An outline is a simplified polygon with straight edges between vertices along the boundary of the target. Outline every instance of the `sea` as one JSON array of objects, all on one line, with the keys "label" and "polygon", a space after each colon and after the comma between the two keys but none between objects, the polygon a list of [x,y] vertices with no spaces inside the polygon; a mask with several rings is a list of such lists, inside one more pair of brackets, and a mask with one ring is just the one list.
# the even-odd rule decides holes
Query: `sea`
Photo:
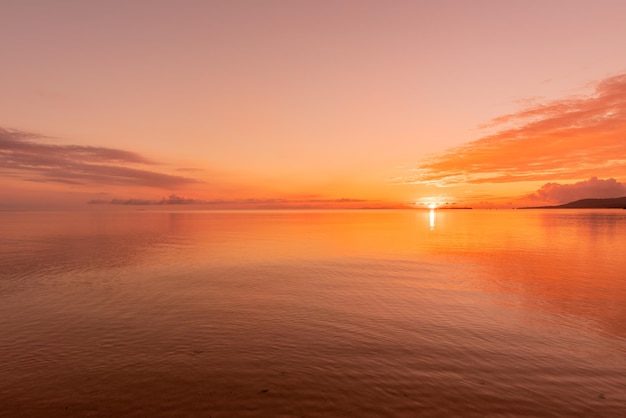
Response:
[{"label": "sea", "polygon": [[626,210],[487,210],[213,211],[196,208],[159,206],[122,207],[74,211],[0,211],[0,417],[626,417]]}]

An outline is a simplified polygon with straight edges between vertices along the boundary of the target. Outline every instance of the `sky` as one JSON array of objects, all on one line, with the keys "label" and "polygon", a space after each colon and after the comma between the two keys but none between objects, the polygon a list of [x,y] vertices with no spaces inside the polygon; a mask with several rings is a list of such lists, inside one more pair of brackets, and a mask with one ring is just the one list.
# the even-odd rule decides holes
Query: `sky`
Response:
[{"label": "sky", "polygon": [[217,208],[378,208],[412,207],[431,203],[478,207],[509,207],[563,203],[585,197],[616,197],[626,195],[626,29],[626,2],[621,0],[463,1],[280,0],[166,1],[0,0],[0,208],[85,206],[90,203],[202,203]]}]

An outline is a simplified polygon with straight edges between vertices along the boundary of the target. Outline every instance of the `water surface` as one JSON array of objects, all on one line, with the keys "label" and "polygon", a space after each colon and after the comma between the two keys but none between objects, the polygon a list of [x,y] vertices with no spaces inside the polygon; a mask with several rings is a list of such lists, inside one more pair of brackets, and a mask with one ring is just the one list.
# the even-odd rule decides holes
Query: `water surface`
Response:
[{"label": "water surface", "polygon": [[139,210],[125,209],[77,212],[1,212],[0,221],[0,416],[240,416],[626,416],[626,210],[444,211],[308,211],[244,212]]}]

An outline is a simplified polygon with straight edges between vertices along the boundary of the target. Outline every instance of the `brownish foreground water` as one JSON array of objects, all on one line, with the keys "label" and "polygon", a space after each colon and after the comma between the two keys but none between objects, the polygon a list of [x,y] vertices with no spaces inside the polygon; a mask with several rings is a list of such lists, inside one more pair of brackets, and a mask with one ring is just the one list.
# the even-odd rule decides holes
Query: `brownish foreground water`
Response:
[{"label": "brownish foreground water", "polygon": [[139,211],[132,209],[84,212],[0,212],[0,416],[210,416],[214,417],[439,416],[626,416],[626,211],[476,211],[204,212]]}]

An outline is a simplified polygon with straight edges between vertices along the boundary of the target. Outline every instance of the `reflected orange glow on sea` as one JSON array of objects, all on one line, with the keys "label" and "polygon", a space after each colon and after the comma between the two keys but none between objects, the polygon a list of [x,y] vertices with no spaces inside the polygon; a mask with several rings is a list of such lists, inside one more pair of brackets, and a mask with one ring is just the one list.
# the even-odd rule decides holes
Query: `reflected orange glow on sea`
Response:
[{"label": "reflected orange glow on sea", "polygon": [[621,416],[626,410],[626,266],[626,212],[615,210],[515,210],[271,211],[133,210],[125,209],[76,212],[2,212],[0,247],[0,402],[5,416],[183,416],[475,416],[498,415],[555,416]]}]

